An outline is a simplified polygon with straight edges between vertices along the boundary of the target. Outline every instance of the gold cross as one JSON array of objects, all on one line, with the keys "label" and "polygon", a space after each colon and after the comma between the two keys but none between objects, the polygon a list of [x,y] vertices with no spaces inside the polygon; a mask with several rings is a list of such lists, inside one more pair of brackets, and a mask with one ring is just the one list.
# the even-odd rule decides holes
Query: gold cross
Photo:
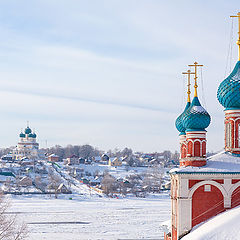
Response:
[{"label": "gold cross", "polygon": [[194,97],[197,97],[197,86],[198,88],[197,81],[197,77],[198,79],[197,74],[197,67],[201,67],[204,65],[200,65],[196,62],[195,61],[193,65],[187,65],[191,67],[193,67],[191,66],[195,67],[195,73],[194,71],[195,77],[194,78],[195,82],[194,87],[195,88],[194,93]]},{"label": "gold cross", "polygon": [[239,28],[238,33],[239,37],[238,35],[237,45],[239,46],[239,62],[240,60],[240,12],[238,12],[237,16],[229,16],[232,17],[237,17],[238,18]]},{"label": "gold cross", "polygon": [[187,90],[188,97],[187,102],[191,102],[190,97],[191,92],[190,89],[190,84],[191,86],[190,81],[191,74],[193,74],[195,73],[190,71],[192,70],[188,70],[187,72],[182,72],[182,74],[187,74],[188,76],[188,82],[187,87],[188,85],[188,92]]}]

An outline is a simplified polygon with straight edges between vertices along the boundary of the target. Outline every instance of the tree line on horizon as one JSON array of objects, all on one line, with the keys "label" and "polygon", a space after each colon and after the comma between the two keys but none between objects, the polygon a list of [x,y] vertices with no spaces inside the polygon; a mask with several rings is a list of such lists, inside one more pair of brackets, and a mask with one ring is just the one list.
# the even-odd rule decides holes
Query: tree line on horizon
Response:
[{"label": "tree line on horizon", "polygon": [[[60,160],[66,159],[68,157],[72,155],[74,155],[80,158],[88,159],[94,157],[99,156],[103,156],[101,155],[106,154],[110,157],[130,157],[134,154],[140,155],[147,154],[144,152],[135,152],[130,148],[126,147],[121,150],[121,149],[117,148],[108,150],[108,151],[101,150],[93,146],[88,144],[80,145],[75,145],[67,144],[69,145],[65,146],[56,145],[52,147],[48,148],[42,148],[42,149],[46,154],[47,155],[51,154],[55,154],[59,156]],[[179,154],[176,150],[173,154],[170,150],[166,150],[158,153],[156,152],[152,154],[159,154],[163,155],[165,159],[171,159],[177,160],[179,155]],[[9,147],[11,148],[4,148],[0,149],[0,157],[9,153],[12,151],[13,147]]]}]

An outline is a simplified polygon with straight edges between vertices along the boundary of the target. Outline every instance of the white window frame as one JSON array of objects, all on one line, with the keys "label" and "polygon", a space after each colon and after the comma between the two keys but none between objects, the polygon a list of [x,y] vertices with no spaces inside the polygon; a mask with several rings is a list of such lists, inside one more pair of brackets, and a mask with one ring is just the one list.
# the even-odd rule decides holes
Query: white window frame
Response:
[{"label": "white window frame", "polygon": [[227,123],[226,126],[226,147],[231,147],[232,135],[231,127],[231,123]]},{"label": "white window frame", "polygon": [[204,191],[207,192],[211,192],[211,185],[204,185]]}]

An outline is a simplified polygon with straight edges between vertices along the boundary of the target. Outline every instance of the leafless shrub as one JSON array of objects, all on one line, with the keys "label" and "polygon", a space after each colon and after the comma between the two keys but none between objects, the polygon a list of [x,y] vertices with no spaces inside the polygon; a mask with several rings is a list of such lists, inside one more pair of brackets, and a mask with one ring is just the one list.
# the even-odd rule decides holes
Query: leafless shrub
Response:
[{"label": "leafless shrub", "polygon": [[10,202],[9,199],[8,199],[1,194],[0,195],[0,240],[22,240],[26,238],[27,236],[27,225],[23,223],[21,224],[18,222],[17,217],[16,215],[12,216],[9,216],[9,214],[7,214],[7,210],[8,210],[10,206]]},{"label": "leafless shrub", "polygon": [[62,179],[51,170],[50,170],[48,174],[48,181],[49,179],[48,189],[53,190],[54,190],[55,198],[57,198],[58,191],[57,193],[58,188],[62,181]]},{"label": "leafless shrub", "polygon": [[109,194],[114,192],[115,188],[116,181],[115,181],[114,177],[110,176],[112,175],[106,174],[102,180],[101,184],[103,192],[108,195],[109,195]]}]

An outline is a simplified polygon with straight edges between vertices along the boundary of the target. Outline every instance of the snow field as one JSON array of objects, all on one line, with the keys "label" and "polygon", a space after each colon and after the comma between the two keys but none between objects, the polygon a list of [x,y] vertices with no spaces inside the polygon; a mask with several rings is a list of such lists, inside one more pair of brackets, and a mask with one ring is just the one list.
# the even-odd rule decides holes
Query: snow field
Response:
[{"label": "snow field", "polygon": [[[24,220],[28,225],[29,234],[28,239],[47,240],[55,239],[62,240],[87,240],[104,239],[108,240],[115,239],[140,239],[144,238],[155,239],[163,239],[163,228],[160,226],[162,222],[168,220],[170,215],[170,199],[167,193],[145,199],[137,198],[114,199],[93,197],[88,199],[82,199],[77,195],[61,195],[59,200],[49,196],[11,196],[12,205],[10,211],[18,215],[19,220]],[[70,196],[74,200],[69,200]]]}]

